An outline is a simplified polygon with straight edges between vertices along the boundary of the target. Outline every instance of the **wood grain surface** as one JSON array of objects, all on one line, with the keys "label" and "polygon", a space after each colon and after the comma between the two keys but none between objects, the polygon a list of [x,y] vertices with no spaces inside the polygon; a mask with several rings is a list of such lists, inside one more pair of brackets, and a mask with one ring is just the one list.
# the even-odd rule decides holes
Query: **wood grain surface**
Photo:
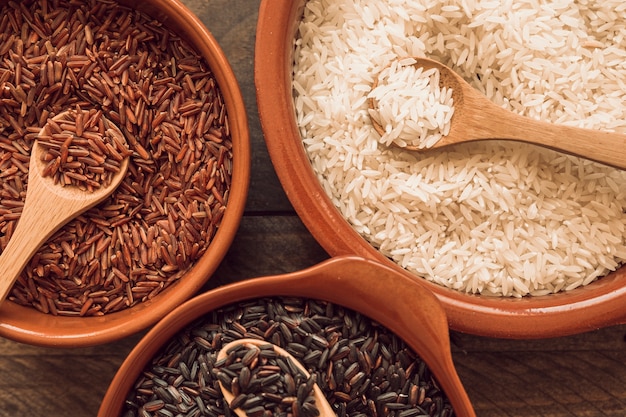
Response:
[{"label": "wood grain surface", "polygon": [[[544,340],[502,340],[457,333],[452,334],[454,361],[479,417],[525,416],[566,417],[626,416],[626,326],[617,326],[580,335]],[[274,173],[264,142],[257,114],[253,72],[254,39],[259,0],[184,0],[191,10],[198,15],[219,41],[237,75],[249,115],[253,154],[251,186],[245,215],[232,247],[218,270],[205,286],[204,291],[232,282],[254,277],[295,271],[317,263],[329,257],[308,232],[294,212]],[[95,416],[102,398],[119,365],[141,337],[141,333],[120,341],[97,347],[64,350],[29,346],[0,338],[0,416],[29,416],[72,417]]]}]

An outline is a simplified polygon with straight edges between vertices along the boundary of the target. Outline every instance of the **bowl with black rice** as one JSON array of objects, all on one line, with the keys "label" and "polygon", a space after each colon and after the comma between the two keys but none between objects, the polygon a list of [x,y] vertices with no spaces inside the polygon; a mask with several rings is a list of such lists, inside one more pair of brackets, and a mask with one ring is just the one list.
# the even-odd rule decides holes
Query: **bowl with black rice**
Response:
[{"label": "bowl with black rice", "polygon": [[217,360],[222,347],[234,341],[251,338],[280,347],[297,359],[307,370],[338,416],[384,415],[391,416],[475,416],[474,411],[451,360],[447,320],[443,309],[435,296],[388,267],[359,257],[336,257],[304,270],[280,275],[254,278],[214,289],[189,300],[163,319],[138,342],[120,367],[102,401],[98,416],[195,415],[235,415],[221,393],[220,382],[237,394],[233,401],[249,415],[315,415],[319,412],[309,392],[312,381],[287,378],[288,370],[276,355],[258,354],[253,361],[242,350],[239,359]]}]

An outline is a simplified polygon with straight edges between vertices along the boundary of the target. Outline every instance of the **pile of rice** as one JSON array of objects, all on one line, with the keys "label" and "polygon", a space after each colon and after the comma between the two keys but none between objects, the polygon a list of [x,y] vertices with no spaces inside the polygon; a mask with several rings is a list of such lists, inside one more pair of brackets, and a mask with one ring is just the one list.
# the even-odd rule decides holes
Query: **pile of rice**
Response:
[{"label": "pile of rice", "polygon": [[394,144],[400,147],[410,146],[419,149],[429,149],[443,137],[449,134],[451,126],[451,121],[454,111],[452,89],[439,86],[440,76],[439,70],[434,68],[426,70],[421,67],[414,65],[416,61],[412,57],[392,62],[390,66],[382,71],[378,77],[377,82],[368,97],[374,104],[373,108],[369,110],[371,116],[385,132],[381,134],[380,142],[386,145]]},{"label": "pile of rice", "polygon": [[326,193],[357,232],[401,266],[429,280],[462,292],[501,296],[544,295],[583,286],[618,268],[626,259],[626,173],[599,164],[525,144],[498,142],[463,145],[443,151],[409,152],[381,144],[369,120],[367,100],[375,76],[396,59],[412,56],[428,56],[452,67],[494,102],[514,112],[550,122],[626,133],[626,3],[621,0],[586,1],[488,0],[435,1],[431,0],[308,0],[296,41],[293,85],[297,119],[307,152]]}]

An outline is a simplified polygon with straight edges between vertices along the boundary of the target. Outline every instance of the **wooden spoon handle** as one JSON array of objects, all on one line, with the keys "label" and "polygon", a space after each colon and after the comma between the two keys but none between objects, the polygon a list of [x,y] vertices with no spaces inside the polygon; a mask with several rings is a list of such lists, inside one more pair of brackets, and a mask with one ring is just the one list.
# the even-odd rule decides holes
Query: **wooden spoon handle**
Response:
[{"label": "wooden spoon handle", "polygon": [[53,185],[51,179],[44,179],[35,174],[34,167],[29,174],[28,190],[22,213],[13,234],[6,247],[0,256],[0,303],[4,300],[21,271],[41,245],[55,232],[67,222],[97,204],[111,192],[105,189],[97,191],[96,197],[83,192],[71,193],[57,193],[48,191],[47,187],[61,187],[61,185]]},{"label": "wooden spoon handle", "polygon": [[[466,138],[462,141],[471,141],[483,139],[495,139],[519,141],[542,146],[569,154],[578,156],[621,169],[626,169],[626,135],[611,132],[573,127],[539,121],[513,113],[498,106],[476,91],[470,88],[465,88],[463,94],[463,108],[474,108],[477,112],[463,113],[455,116],[463,119],[455,122],[453,129],[458,128],[458,132],[451,132],[450,137]],[[443,146],[447,140],[445,136],[440,142]]]},{"label": "wooden spoon handle", "polygon": [[506,123],[497,124],[499,137],[540,145],[551,149],[578,156],[621,169],[626,169],[626,135],[606,131],[585,129],[538,121],[520,116],[510,118]]},{"label": "wooden spoon handle", "polygon": [[[68,211],[68,207],[62,202],[48,201],[44,202],[40,201],[36,198],[30,198],[25,204],[20,218],[12,236],[0,257],[0,302],[4,300],[22,270],[44,241],[48,239],[64,222],[53,220],[65,215]],[[45,186],[40,182],[33,183],[28,186],[34,188]],[[35,197],[41,194],[37,193],[29,195]]]}]

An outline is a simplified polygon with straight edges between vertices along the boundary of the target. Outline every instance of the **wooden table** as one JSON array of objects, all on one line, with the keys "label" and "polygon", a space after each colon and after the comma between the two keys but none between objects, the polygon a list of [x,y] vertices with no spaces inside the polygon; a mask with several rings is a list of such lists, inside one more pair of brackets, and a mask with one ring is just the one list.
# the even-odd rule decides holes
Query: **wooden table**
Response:
[{"label": "wooden table", "polygon": [[[548,340],[501,340],[452,332],[454,361],[479,417],[512,416],[516,417],[535,416],[555,417],[576,416],[626,416],[626,326],[617,326],[580,335]],[[199,16],[219,41],[236,73],[245,99],[249,117],[253,155],[251,185],[245,216],[231,249],[216,273],[209,281],[204,290],[247,278],[295,271],[315,264],[329,257],[300,222],[281,187],[266,150],[256,108],[253,68],[255,29],[260,0],[183,0]],[[143,334],[138,334],[120,341],[97,347],[68,350],[34,347],[0,339],[0,416],[32,416],[71,417],[94,416],[111,379],[126,356]]]}]

